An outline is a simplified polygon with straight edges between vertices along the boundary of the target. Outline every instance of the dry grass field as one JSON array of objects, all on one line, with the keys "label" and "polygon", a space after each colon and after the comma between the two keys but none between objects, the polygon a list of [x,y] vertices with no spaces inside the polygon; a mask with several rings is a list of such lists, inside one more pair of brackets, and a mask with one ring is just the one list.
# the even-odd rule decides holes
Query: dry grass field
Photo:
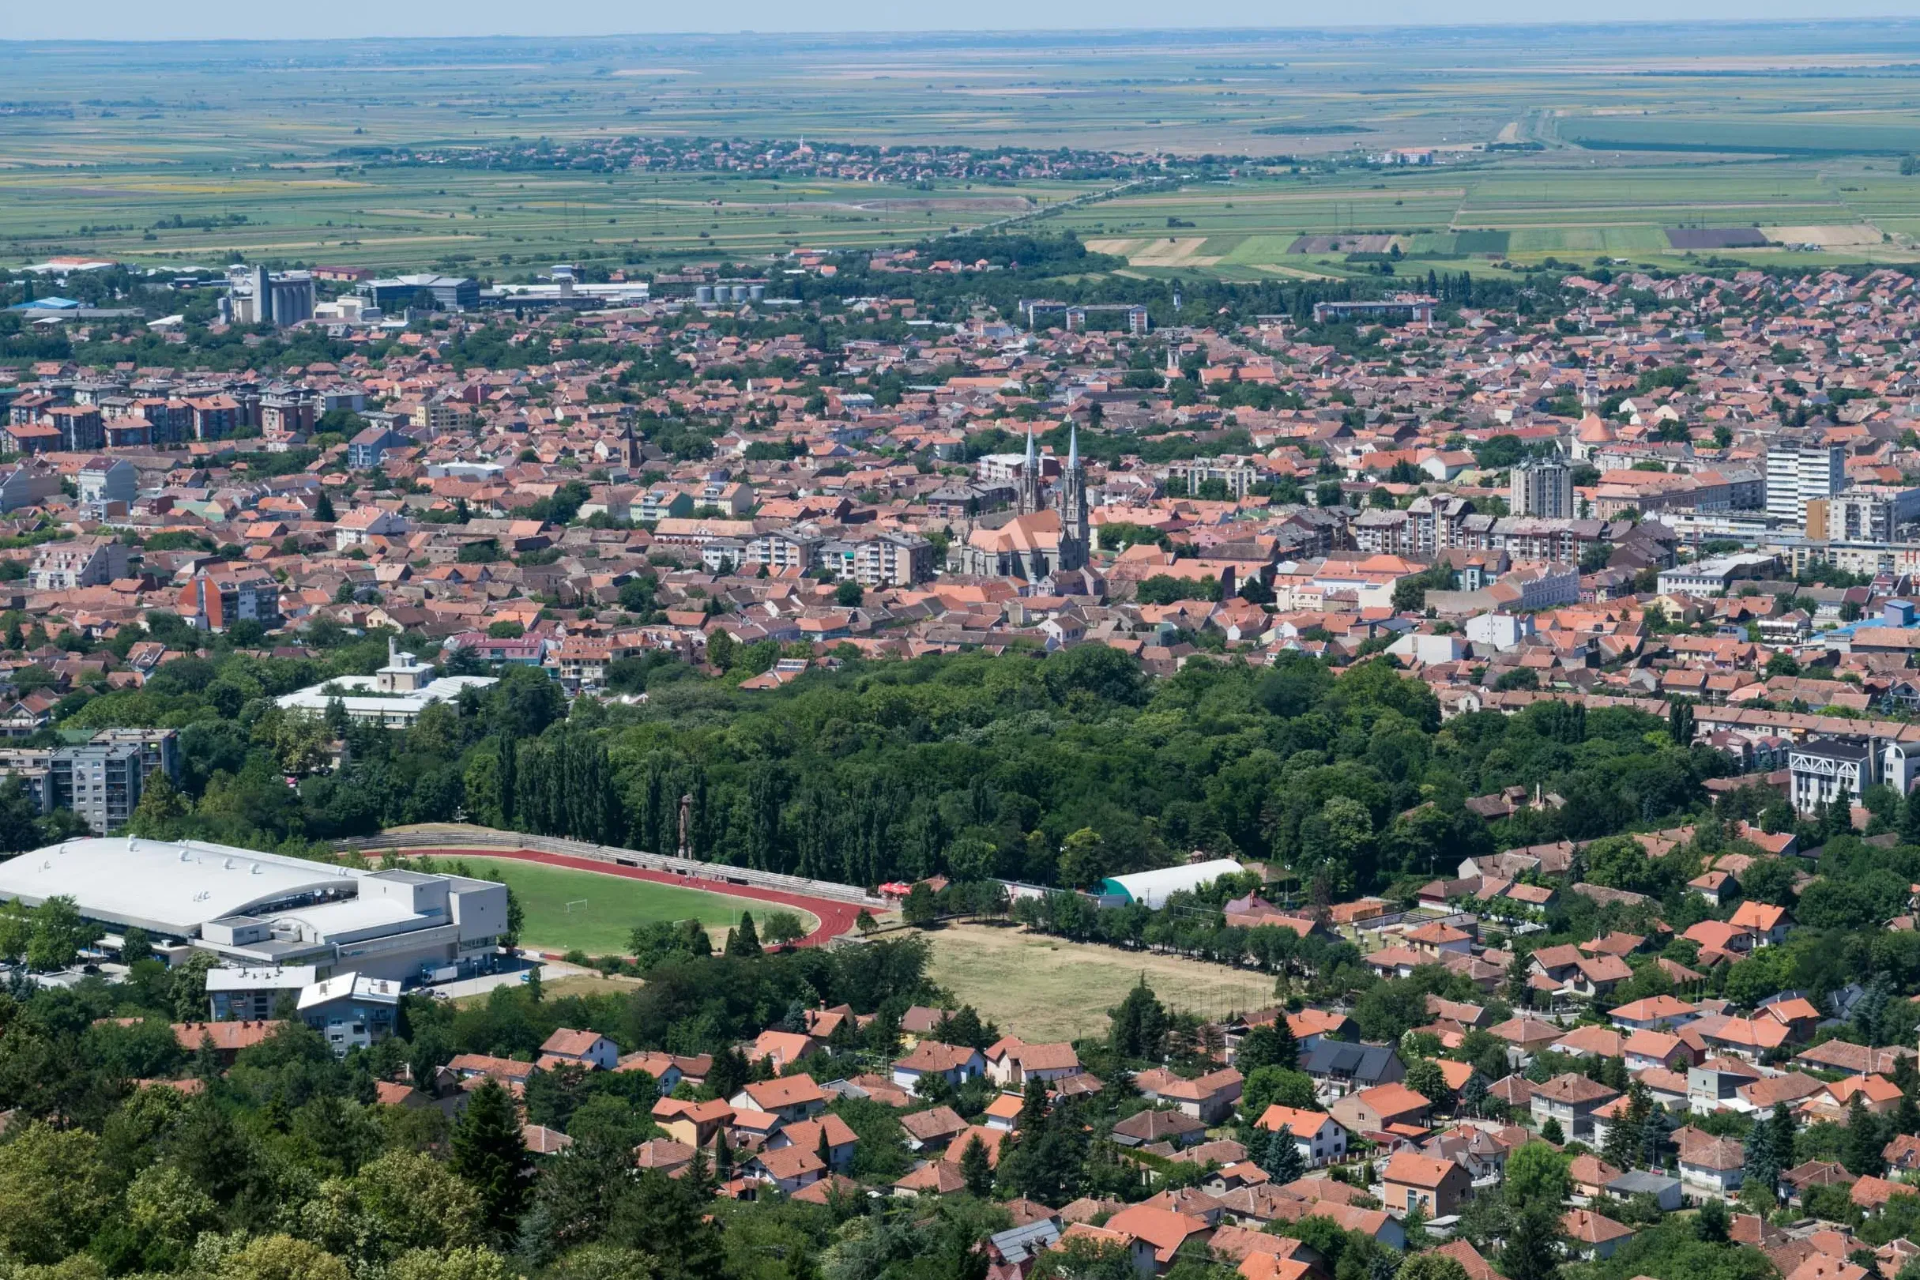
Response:
[{"label": "dry grass field", "polygon": [[1070,942],[1009,927],[957,924],[932,933],[932,979],[997,1022],[1000,1028],[1030,1041],[1066,1040],[1104,1031],[1108,1012],[1143,975],[1163,1002],[1174,1008],[1216,1018],[1230,1012],[1251,1010],[1272,1003],[1272,978],[1180,958]]}]

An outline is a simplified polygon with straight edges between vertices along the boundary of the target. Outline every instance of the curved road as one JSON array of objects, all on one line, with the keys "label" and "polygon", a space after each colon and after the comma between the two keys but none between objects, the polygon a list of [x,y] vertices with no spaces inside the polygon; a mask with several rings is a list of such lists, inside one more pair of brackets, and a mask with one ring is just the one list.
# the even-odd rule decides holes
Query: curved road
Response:
[{"label": "curved road", "polygon": [[512,859],[681,887],[795,908],[815,916],[819,922],[814,931],[794,944],[803,947],[821,945],[853,930],[861,907],[851,903],[689,875],[681,875],[532,850],[460,847],[450,846],[430,848],[411,848],[405,852],[445,856]]}]

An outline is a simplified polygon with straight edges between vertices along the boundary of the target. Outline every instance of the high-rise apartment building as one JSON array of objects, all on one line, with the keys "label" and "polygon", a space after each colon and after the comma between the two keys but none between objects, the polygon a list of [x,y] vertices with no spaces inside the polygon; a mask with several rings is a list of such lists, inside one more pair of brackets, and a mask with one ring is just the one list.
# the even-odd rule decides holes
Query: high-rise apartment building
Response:
[{"label": "high-rise apartment building", "polygon": [[1838,446],[1803,444],[1775,444],[1767,454],[1767,514],[1803,528],[1807,517],[1807,504],[1810,500],[1829,498],[1843,490],[1845,482],[1844,450]]},{"label": "high-rise apartment building", "polygon": [[1571,519],[1576,517],[1571,469],[1560,455],[1556,454],[1549,457],[1528,459],[1511,470],[1510,512],[1517,516],[1534,516],[1553,519]]}]

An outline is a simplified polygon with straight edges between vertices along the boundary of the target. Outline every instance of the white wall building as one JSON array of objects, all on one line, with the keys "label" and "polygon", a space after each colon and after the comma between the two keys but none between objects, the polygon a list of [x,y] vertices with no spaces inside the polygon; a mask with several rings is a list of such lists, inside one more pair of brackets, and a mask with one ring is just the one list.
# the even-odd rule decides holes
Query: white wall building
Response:
[{"label": "white wall building", "polygon": [[368,871],[198,841],[172,842],[130,837],[69,840],[0,863],[0,897],[36,906],[57,895],[73,898],[82,916],[115,931],[140,926],[162,943],[179,942],[214,952],[243,969],[310,967],[317,981],[345,972],[404,982],[454,970],[470,972],[487,968],[507,928],[507,893],[504,885],[449,875],[431,875],[396,869]]},{"label": "white wall building", "polygon": [[1841,447],[1805,444],[1775,444],[1769,451],[1767,459],[1767,513],[1804,528],[1809,500],[1830,497],[1845,488],[1844,451]]}]

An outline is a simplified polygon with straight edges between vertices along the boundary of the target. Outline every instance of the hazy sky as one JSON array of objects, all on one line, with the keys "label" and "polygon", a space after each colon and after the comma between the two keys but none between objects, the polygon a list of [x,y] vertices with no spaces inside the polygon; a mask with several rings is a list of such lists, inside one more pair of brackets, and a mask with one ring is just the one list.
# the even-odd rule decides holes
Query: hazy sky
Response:
[{"label": "hazy sky", "polygon": [[1374,0],[1366,4],[1271,3],[1264,0],[1216,0],[1201,6],[1154,0],[965,0],[961,3],[900,3],[894,0],[739,0],[718,4],[626,4],[611,0],[327,0],[321,4],[245,0],[179,0],[167,5],[144,0],[82,0],[66,3],[0,0],[0,39],[194,39],[369,36],[594,35],[694,32],[1005,30],[1224,26],[1257,27],[1696,19],[1778,19],[1889,16],[1920,17],[1920,0],[1615,0],[1604,6],[1540,3],[1536,0]]}]

